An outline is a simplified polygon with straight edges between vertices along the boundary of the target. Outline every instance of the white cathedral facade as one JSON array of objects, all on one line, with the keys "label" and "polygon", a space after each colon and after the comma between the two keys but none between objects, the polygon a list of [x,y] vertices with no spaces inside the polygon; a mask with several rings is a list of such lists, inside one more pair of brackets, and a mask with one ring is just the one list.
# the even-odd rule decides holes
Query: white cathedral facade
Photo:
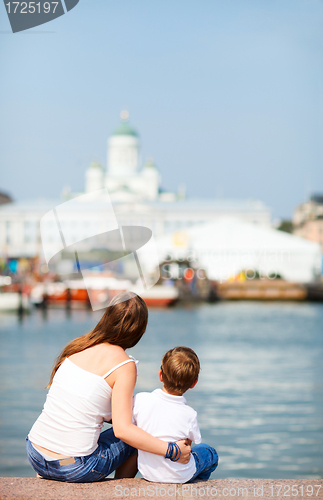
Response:
[{"label": "white cathedral facade", "polygon": [[160,193],[160,184],[161,180],[159,172],[152,160],[148,160],[142,168],[140,164],[140,146],[138,134],[134,128],[130,126],[128,119],[129,116],[127,111],[122,111],[121,116],[122,121],[113,133],[108,140],[107,159],[107,171],[97,162],[93,162],[86,171],[85,190],[87,193],[105,188],[107,188],[112,201],[123,202],[154,201],[158,199],[172,201],[176,199],[175,195],[171,193]]},{"label": "white cathedral facade", "polygon": [[108,207],[105,199],[93,201],[91,194],[107,188],[119,226],[136,225],[145,226],[151,229],[156,238],[172,233],[182,232],[193,226],[213,222],[224,216],[229,216],[243,221],[270,227],[271,223],[271,210],[259,200],[241,200],[216,198],[200,199],[185,197],[183,189],[176,193],[168,192],[161,189],[161,174],[152,161],[148,161],[142,167],[140,159],[140,147],[138,134],[129,124],[127,112],[122,112],[121,122],[108,140],[107,161],[107,169],[93,161],[85,175],[85,193],[65,193],[64,199],[50,200],[43,199],[8,203],[0,207],[0,257],[7,258],[34,257],[43,253],[40,234],[40,221],[44,214],[54,209],[59,205],[74,198],[73,203],[80,195],[80,203],[69,204],[74,209],[65,210],[64,223],[69,228],[74,241],[80,241],[85,238],[89,227],[99,228],[100,220]]}]

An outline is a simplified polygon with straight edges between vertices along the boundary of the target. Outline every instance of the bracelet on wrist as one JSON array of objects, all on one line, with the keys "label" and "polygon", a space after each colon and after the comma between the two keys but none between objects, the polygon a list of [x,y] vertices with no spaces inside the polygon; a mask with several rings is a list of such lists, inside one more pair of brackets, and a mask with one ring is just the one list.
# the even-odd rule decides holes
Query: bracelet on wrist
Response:
[{"label": "bracelet on wrist", "polygon": [[166,450],[165,458],[167,458],[174,462],[179,460],[181,456],[181,451],[179,445],[175,442],[169,442],[168,445],[167,452]]}]

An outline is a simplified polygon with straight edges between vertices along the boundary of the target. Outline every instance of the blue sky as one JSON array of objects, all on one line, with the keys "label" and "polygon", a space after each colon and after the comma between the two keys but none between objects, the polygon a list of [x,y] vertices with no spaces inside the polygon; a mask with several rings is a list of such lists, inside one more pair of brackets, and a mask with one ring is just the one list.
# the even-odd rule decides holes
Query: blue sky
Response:
[{"label": "blue sky", "polygon": [[152,156],[160,169],[164,187],[175,190],[180,183],[185,183],[190,197],[256,198],[272,207],[274,217],[290,218],[294,209],[311,191],[323,192],[323,64],[323,0],[291,0],[80,0],[79,4],[67,14],[49,23],[25,32],[11,34],[4,6],[0,4],[0,65],[2,74],[0,84],[0,189],[9,192],[16,200],[59,196],[65,184],[78,191],[83,188],[85,170],[93,158],[106,164],[106,140],[118,123],[120,110],[128,108],[130,120],[140,133],[143,159]]}]

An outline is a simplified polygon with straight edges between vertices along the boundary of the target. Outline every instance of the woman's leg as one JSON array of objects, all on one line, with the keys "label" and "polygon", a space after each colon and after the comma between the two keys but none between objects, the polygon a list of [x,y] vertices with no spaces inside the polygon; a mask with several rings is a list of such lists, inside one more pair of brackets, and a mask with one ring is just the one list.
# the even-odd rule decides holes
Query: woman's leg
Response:
[{"label": "woman's leg", "polygon": [[69,457],[65,459],[55,460],[48,460],[42,455],[38,451],[27,438],[27,446],[26,448],[28,460],[38,476],[43,478],[65,482],[92,482],[102,480],[102,474],[96,471],[95,467],[97,463],[97,457],[96,452],[86,457]]},{"label": "woman's leg", "polygon": [[106,475],[108,475],[114,471],[115,471],[115,478],[128,478],[135,477],[137,470],[137,450],[114,436],[112,427],[101,434],[98,443],[100,450],[100,456],[101,454],[100,462],[103,463],[104,458],[109,465],[109,470],[106,470]]},{"label": "woman's leg", "polygon": [[137,452],[136,454],[128,458],[121,466],[116,469],[114,478],[116,479],[129,478],[134,478],[136,475],[138,471],[137,464],[137,456],[138,458]]},{"label": "woman's leg", "polygon": [[[85,457],[70,457],[72,459],[48,461],[37,451],[27,439],[27,455],[31,465],[36,472],[47,479],[52,479],[67,482],[90,482],[99,481],[118,469],[117,473],[119,477],[134,477],[136,457],[132,458],[133,455],[137,456],[137,450],[125,443],[115,437],[112,428],[100,434],[98,442],[98,447],[92,454]],[[127,461],[131,457],[132,461]],[[128,474],[121,476],[120,474]]]}]

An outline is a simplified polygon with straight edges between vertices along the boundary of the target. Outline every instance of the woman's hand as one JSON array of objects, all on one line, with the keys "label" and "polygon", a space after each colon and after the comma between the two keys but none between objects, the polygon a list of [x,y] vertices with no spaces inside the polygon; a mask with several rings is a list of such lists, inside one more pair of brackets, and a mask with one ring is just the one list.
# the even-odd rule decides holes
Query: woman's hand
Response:
[{"label": "woman's hand", "polygon": [[189,462],[191,453],[191,445],[190,447],[191,441],[187,439],[184,440],[181,440],[176,442],[179,447],[180,447],[181,455],[179,460],[178,461],[179,463],[186,464]]}]

